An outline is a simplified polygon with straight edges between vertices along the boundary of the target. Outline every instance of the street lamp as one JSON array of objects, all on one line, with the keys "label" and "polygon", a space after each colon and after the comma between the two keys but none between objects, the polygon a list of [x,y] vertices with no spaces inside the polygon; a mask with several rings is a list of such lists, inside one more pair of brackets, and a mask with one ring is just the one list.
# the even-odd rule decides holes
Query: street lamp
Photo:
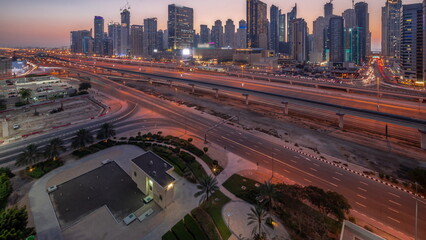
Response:
[{"label": "street lamp", "polygon": [[418,198],[417,194],[418,188],[418,184],[416,181],[415,183],[416,192],[415,197],[416,202],[415,211],[415,238],[413,239],[417,240],[418,238]]}]

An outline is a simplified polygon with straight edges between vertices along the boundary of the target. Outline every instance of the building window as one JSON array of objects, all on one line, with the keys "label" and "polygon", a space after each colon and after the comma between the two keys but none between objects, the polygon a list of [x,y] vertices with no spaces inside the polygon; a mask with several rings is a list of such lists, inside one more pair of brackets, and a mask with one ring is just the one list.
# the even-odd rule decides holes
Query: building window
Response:
[{"label": "building window", "polygon": [[134,176],[137,177],[137,173],[135,172],[134,171]]},{"label": "building window", "polygon": [[162,200],[162,195],[159,195],[159,198],[162,202],[163,198]]}]

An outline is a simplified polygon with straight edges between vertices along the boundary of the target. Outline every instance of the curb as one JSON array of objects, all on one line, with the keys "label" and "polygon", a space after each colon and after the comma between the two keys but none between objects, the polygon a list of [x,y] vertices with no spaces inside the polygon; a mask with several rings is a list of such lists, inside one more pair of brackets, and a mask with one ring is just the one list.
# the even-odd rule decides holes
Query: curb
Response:
[{"label": "curb", "polygon": [[426,199],[425,196],[421,195],[400,187],[384,181],[380,179],[373,177],[370,176],[363,173],[358,172],[348,168],[321,158],[312,155],[308,153],[303,152],[283,145],[283,147],[287,149],[298,153],[309,157],[323,162],[345,170],[347,171],[358,175],[369,179],[391,187],[418,197],[423,198],[421,199]]}]

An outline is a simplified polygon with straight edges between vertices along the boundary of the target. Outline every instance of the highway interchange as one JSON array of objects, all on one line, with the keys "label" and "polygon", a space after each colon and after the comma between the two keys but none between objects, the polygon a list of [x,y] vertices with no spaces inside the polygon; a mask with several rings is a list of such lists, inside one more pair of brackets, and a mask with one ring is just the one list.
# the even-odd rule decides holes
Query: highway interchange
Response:
[{"label": "highway interchange", "polygon": [[[231,152],[269,169],[273,167],[275,171],[302,185],[314,185],[329,190],[336,191],[347,197],[354,210],[375,220],[370,224],[375,225],[379,222],[401,232],[407,236],[414,236],[415,199],[413,195],[399,190],[315,159],[307,157],[296,152],[283,147],[283,145],[256,136],[239,128],[225,124],[220,126],[209,133],[208,138],[210,142],[221,145]],[[185,128],[198,136],[203,136],[206,130],[218,122],[191,111],[185,111],[182,106],[144,94],[132,88],[127,87],[95,74],[86,71],[74,70],[91,77],[94,87],[104,93],[129,102],[129,106],[121,113],[121,117],[112,116],[92,121],[79,126],[75,126],[42,136],[33,137],[25,140],[0,147],[0,162],[13,161],[17,153],[27,144],[36,143],[40,145],[44,144],[50,139],[56,137],[69,138],[78,128],[90,128],[94,130],[104,122],[113,122],[120,131],[136,130],[144,127],[157,126],[167,126]],[[138,111],[138,106],[152,109],[163,116],[167,116],[168,120],[161,119],[147,120],[132,120],[131,118],[135,111]],[[426,202],[419,200],[419,239],[426,239]]]}]

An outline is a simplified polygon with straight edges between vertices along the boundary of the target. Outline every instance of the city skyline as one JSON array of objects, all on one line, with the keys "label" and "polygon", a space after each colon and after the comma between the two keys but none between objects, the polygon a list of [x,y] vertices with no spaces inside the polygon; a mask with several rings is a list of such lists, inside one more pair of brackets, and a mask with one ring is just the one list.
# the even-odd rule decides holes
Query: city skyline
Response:
[{"label": "city skyline", "polygon": [[[89,30],[93,27],[93,16],[102,16],[105,20],[105,24],[120,21],[120,8],[125,5],[126,1],[102,1],[102,8],[97,11],[97,6],[101,1],[96,0],[89,3],[77,0],[72,3],[58,3],[47,0],[40,0],[35,6],[28,5],[30,1],[22,1],[6,2],[2,4],[2,11],[0,15],[0,19],[9,24],[0,26],[0,47],[60,47],[69,45],[69,32],[73,30]],[[242,19],[246,19],[245,8],[247,2],[243,0],[223,1],[217,1],[210,3],[185,0],[168,1],[160,0],[155,4],[151,4],[147,1],[129,1],[131,8],[131,24],[143,24],[143,19],[154,17],[158,18],[158,29],[167,29],[167,4],[176,4],[194,8],[194,28],[198,33],[200,24],[205,24],[210,27],[219,19],[223,22],[230,18],[236,23]],[[263,1],[270,7],[273,3],[285,12],[290,11],[294,4],[298,3],[298,17],[304,18],[308,25],[309,30],[311,34],[313,21],[319,16],[323,15],[323,5],[329,1],[320,1],[294,0],[277,4],[277,1]],[[370,26],[372,33],[372,50],[381,50],[381,9],[385,4],[385,0],[378,1],[368,0],[371,21]],[[345,10],[351,7],[351,0],[334,0],[334,13],[339,16]],[[419,3],[419,0],[405,0],[403,4]],[[149,11],[145,6],[150,5]]]}]

